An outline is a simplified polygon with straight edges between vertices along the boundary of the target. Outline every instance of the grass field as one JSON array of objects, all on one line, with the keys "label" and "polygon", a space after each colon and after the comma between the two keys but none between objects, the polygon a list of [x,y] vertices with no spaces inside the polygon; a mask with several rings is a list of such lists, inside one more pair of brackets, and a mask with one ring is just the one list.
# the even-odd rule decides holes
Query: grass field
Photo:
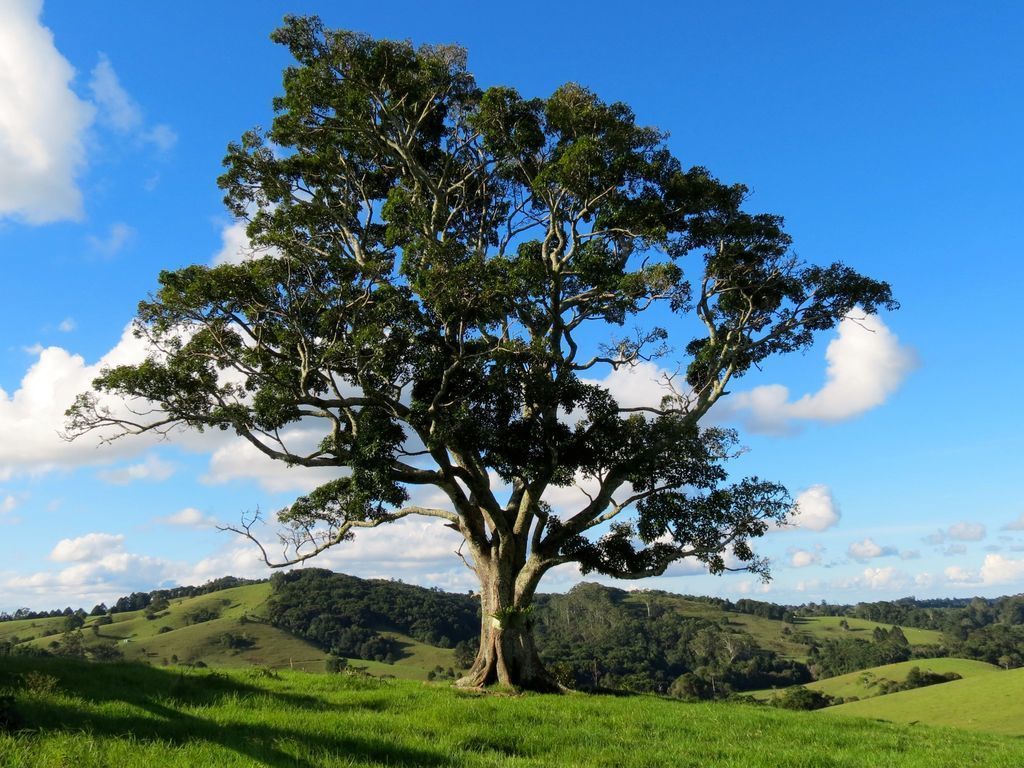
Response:
[{"label": "grass field", "polygon": [[726,621],[730,627],[747,632],[752,636],[759,647],[774,651],[784,658],[806,661],[807,647],[799,643],[795,637],[787,635],[783,631],[788,625],[779,620],[775,620],[752,615],[725,611],[712,603],[698,600],[690,600],[680,596],[639,591],[628,595],[626,601],[645,608],[651,607],[661,611],[671,611],[682,617],[692,617],[701,618],[720,624]]},{"label": "grass field", "polygon": [[900,723],[917,723],[946,726],[1024,737],[1024,668],[979,675],[939,685],[902,692],[827,708],[819,712],[836,717],[864,717]]},{"label": "grass field", "polygon": [[[844,617],[821,616],[819,617],[798,617],[793,624],[795,631],[806,632],[820,639],[835,637],[859,638],[870,640],[875,627],[879,627],[888,630],[893,626],[856,618],[846,618],[849,630],[839,626]],[[942,640],[941,632],[910,627],[900,627],[911,645],[939,645]]]},{"label": "grass field", "polygon": [[[113,614],[113,623],[93,628],[98,617],[88,617],[82,629],[86,646],[114,643],[126,660],[145,661],[157,665],[200,662],[215,667],[284,666],[322,672],[327,655],[320,649],[300,638],[261,622],[263,607],[272,590],[269,582],[233,588],[195,597],[170,600],[169,608],[150,620],[142,610]],[[0,640],[16,637],[27,645],[43,648],[60,639],[64,618],[0,622]],[[226,633],[245,634],[256,643],[252,648],[234,650],[225,646],[221,639]],[[216,612],[218,617],[205,622],[189,624],[187,616],[201,610]]]},{"label": "grass field", "polygon": [[[324,670],[327,654],[309,642],[262,622],[265,603],[272,591],[269,582],[232,588],[195,597],[170,600],[169,608],[150,620],[143,610],[113,614],[113,623],[93,628],[98,617],[89,617],[82,629],[86,646],[114,643],[128,661],[143,661],[159,666],[201,662],[211,667],[232,668],[259,666],[320,672]],[[396,632],[381,632],[397,641],[403,656],[395,665],[350,658],[350,663],[374,675],[424,681],[433,669],[455,667],[454,650],[427,645]],[[0,622],[0,640],[18,639],[22,644],[43,648],[60,639],[64,617]],[[235,650],[225,646],[222,639],[226,633],[245,634],[255,643],[251,648]],[[188,624],[188,615],[201,610],[217,612],[219,617],[200,623]]]},{"label": "grass field", "polygon": [[116,766],[120,768],[194,766],[416,766],[537,768],[544,766],[647,768],[686,766],[829,768],[872,766],[995,766],[1015,768],[1024,763],[1024,744],[1020,740],[942,729],[903,726],[736,704],[692,704],[647,697],[477,695],[405,681],[282,671],[277,678],[250,670],[182,672],[135,664],[94,665],[49,658],[0,658],[0,689],[14,690],[13,709],[24,729],[0,733],[0,763],[4,768]]},{"label": "grass field", "polygon": [[[743,613],[725,611],[712,603],[677,596],[639,591],[630,595],[626,601],[648,608],[672,611],[684,617],[700,617],[719,624],[726,620],[729,626],[750,633],[759,647],[777,652],[781,657],[806,662],[808,647],[799,641],[802,635],[820,640],[836,637],[871,639],[875,628],[880,627],[888,631],[893,625],[847,617],[848,630],[840,626],[843,617],[798,617],[793,624]],[[940,645],[943,637],[939,631],[902,627],[905,637],[912,645]]]},{"label": "grass field", "polygon": [[[919,659],[876,667],[821,680],[806,684],[807,688],[819,691],[833,697],[849,698],[850,697],[867,698],[879,695],[877,682],[884,680],[903,682],[912,668],[917,667],[923,672],[945,673],[955,672],[965,679],[1001,671],[998,667],[981,661],[953,658],[935,658],[933,659]],[[774,690],[762,690],[746,694],[761,700],[767,700],[781,691]]]}]

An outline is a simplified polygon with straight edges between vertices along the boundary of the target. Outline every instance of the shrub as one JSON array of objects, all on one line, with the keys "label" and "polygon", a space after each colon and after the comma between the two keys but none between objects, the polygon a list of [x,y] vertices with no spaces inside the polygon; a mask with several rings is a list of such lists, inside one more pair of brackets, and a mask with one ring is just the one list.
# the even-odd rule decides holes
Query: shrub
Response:
[{"label": "shrub", "polygon": [[832,697],[815,690],[800,685],[786,690],[782,696],[773,700],[772,704],[778,707],[795,710],[814,710],[824,708],[834,703]]},{"label": "shrub", "polygon": [[326,672],[333,674],[340,673],[346,670],[348,663],[347,658],[332,655],[327,660],[325,666]]},{"label": "shrub", "polygon": [[52,675],[32,670],[21,675],[21,689],[27,693],[33,695],[48,695],[56,693],[60,691],[59,679]]}]

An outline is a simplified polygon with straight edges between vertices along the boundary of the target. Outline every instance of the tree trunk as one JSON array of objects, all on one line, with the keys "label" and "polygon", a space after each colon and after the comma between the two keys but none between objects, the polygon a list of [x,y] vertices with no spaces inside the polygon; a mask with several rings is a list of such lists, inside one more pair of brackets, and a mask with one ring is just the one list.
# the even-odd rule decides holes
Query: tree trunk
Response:
[{"label": "tree trunk", "polygon": [[540,660],[533,638],[533,624],[531,612],[533,591],[532,586],[526,590],[516,589],[517,575],[509,564],[495,563],[478,566],[477,571],[481,581],[481,626],[479,651],[471,669],[456,682],[458,686],[472,688],[498,684],[536,691],[549,692],[560,691],[561,687],[549,674]]}]

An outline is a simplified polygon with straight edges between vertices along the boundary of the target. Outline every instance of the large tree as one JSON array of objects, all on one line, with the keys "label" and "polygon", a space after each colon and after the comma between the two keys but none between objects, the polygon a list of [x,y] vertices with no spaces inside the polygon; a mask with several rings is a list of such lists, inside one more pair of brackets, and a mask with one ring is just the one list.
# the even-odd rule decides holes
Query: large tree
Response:
[{"label": "large tree", "polygon": [[[107,369],[68,412],[71,435],[102,428],[107,438],[177,428],[230,429],[270,457],[295,466],[337,468],[336,477],[279,512],[287,551],[271,565],[296,564],[369,529],[415,514],[439,518],[466,540],[459,554],[479,579],[482,616],[479,653],[463,684],[507,683],[539,689],[553,686],[535,652],[530,627],[530,603],[545,572],[564,563],[619,578],[654,577],[682,558],[695,558],[717,574],[731,564],[766,575],[749,542],[792,509],[784,487],[754,478],[730,481],[724,463],[737,449],[733,431],[700,423],[733,380],[772,356],[802,349],[848,314],[895,307],[889,287],[839,264],[811,266],[793,256],[780,216],[744,212],[745,186],[723,184],[700,166],[685,170],[667,148],[665,133],[637,124],[632,110],[570,82],[546,98],[524,98],[511,87],[478,88],[458,47],[413,45],[327,29],[315,18],[288,18],[272,39],[287,46],[297,62],[286,70],[271,130],[248,132],[228,150],[220,183],[259,255],[240,263],[162,272],[158,293],[140,304],[136,327],[155,350],[144,363]],[[655,359],[666,372],[661,402],[626,408],[598,381],[609,372]],[[544,501],[545,490],[576,483],[591,489],[577,508],[555,510]],[[104,393],[151,405],[128,419],[102,405]],[[441,490],[449,503],[435,508],[409,503],[425,485]],[[286,426],[320,430],[315,445],[290,444]],[[255,521],[248,517],[237,530],[256,539]]]}]

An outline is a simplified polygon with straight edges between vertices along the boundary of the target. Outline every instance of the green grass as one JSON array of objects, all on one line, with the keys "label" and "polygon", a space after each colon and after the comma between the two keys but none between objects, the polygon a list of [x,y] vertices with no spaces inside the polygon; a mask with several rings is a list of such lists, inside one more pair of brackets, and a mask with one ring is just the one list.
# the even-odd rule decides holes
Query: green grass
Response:
[{"label": "green grass", "polygon": [[[884,624],[857,618],[845,618],[849,628],[848,630],[839,625],[845,617],[822,616],[818,617],[805,617],[797,618],[794,624],[794,631],[806,632],[819,639],[842,637],[871,640],[874,629],[878,627],[888,630],[893,626],[889,624]],[[942,632],[909,627],[900,627],[911,645],[939,645],[942,641]]]},{"label": "green grass", "polygon": [[864,717],[900,723],[920,723],[945,726],[1024,737],[1024,668],[983,674],[947,683],[850,703],[821,710],[829,716],[842,717]]},{"label": "green grass", "polygon": [[[142,661],[158,666],[201,662],[211,667],[232,668],[259,666],[323,672],[328,655],[324,651],[303,639],[262,622],[265,604],[271,593],[269,582],[232,588],[195,597],[170,600],[168,609],[149,620],[143,610],[113,614],[113,623],[98,627],[98,634],[91,629],[97,617],[89,617],[82,629],[86,646],[115,643],[127,661]],[[424,681],[435,667],[455,667],[454,650],[431,646],[395,632],[381,633],[396,640],[403,656],[395,665],[352,658],[349,662],[374,675]],[[48,619],[24,620],[0,623],[0,640],[18,637],[22,644],[45,649],[53,642],[60,640],[64,617]],[[220,641],[226,633],[244,634],[256,641],[252,649],[232,650]],[[217,611],[219,618],[195,624],[187,624],[187,615],[201,609]],[[44,636],[48,630],[55,634]]]},{"label": "green grass", "polygon": [[685,766],[831,768],[868,766],[1018,766],[1024,763],[1024,742],[1002,737],[850,719],[823,720],[820,715],[725,703],[690,704],[649,697],[471,695],[443,687],[401,681],[283,671],[277,679],[245,671],[183,673],[135,664],[92,665],[55,659],[0,658],[0,688],[16,689],[15,709],[27,730],[0,734],[0,763],[4,768],[117,766],[127,768],[163,766],[422,766],[539,768],[543,766],[650,768]]},{"label": "green grass", "polygon": [[[884,679],[903,683],[912,667],[917,667],[923,672],[927,671],[938,673],[956,672],[964,679],[1000,671],[998,667],[981,661],[953,658],[934,658],[932,659],[918,659],[876,667],[821,680],[806,684],[807,688],[819,691],[833,697],[849,698],[850,697],[867,698],[879,695],[877,683]],[[769,699],[781,691],[768,689],[745,694],[760,700]]]},{"label": "green grass", "polygon": [[638,592],[627,597],[626,601],[645,608],[649,605],[661,612],[670,611],[682,617],[701,618],[720,624],[727,622],[729,627],[747,632],[752,636],[759,647],[774,651],[784,658],[806,661],[807,655],[807,647],[797,641],[795,635],[786,635],[784,629],[790,626],[781,621],[741,613],[725,611],[711,603],[673,595]]},{"label": "green grass", "polygon": [[[173,664],[176,657],[179,663],[201,662],[215,667],[242,667],[251,666],[288,667],[318,672],[323,670],[327,654],[307,641],[261,622],[264,605],[272,590],[269,582],[233,588],[191,598],[171,599],[168,609],[149,620],[142,610],[112,614],[113,623],[98,627],[98,633],[92,631],[98,617],[88,617],[82,629],[86,646],[114,643],[127,661],[147,661],[153,665]],[[26,645],[43,648],[60,639],[60,634],[43,637],[45,630],[61,630],[65,619],[61,618],[0,622],[0,640],[16,636]],[[255,646],[245,650],[233,650],[224,646],[220,639],[226,633],[245,634],[255,640]],[[218,611],[219,618],[196,624],[188,624],[187,615],[201,609]]]}]

